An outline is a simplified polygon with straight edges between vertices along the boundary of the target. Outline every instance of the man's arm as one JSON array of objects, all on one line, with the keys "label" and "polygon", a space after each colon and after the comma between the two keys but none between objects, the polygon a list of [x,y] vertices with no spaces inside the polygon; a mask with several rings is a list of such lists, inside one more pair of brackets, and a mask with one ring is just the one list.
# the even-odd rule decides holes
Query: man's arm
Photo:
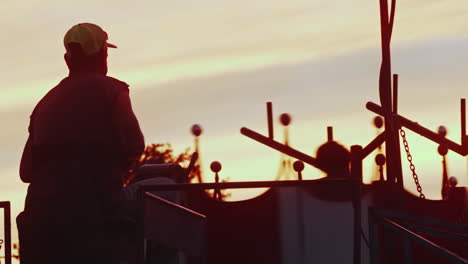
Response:
[{"label": "man's arm", "polygon": [[133,161],[138,158],[144,150],[145,145],[144,142],[144,138],[142,133],[137,119],[134,113],[132,108],[128,90],[118,93],[115,103],[114,121],[117,126],[117,132],[119,140],[119,144],[124,155],[126,160],[124,166],[130,166]]},{"label": "man's arm", "polygon": [[31,136],[30,134],[25,145],[22,156],[20,166],[20,177],[22,181],[26,183],[30,183],[32,178],[33,171],[32,170],[32,141]]}]

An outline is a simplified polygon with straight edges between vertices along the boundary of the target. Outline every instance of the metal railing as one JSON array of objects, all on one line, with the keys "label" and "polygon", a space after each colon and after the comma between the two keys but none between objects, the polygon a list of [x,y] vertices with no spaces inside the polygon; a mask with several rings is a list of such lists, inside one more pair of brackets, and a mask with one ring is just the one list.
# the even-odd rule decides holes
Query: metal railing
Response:
[{"label": "metal railing", "polygon": [[174,249],[180,250],[190,256],[195,256],[200,258],[202,263],[206,263],[206,227],[207,225],[205,216],[189,209],[161,198],[145,191],[143,200],[139,220],[139,236],[138,240],[141,244],[138,252],[137,263],[146,263],[147,256],[151,256],[151,246],[148,247],[152,242]]},{"label": "metal railing", "polygon": [[[149,192],[160,191],[187,191],[215,189],[231,189],[260,188],[303,187],[310,186],[323,186],[328,184],[341,185],[345,185],[355,189],[354,196],[350,201],[353,203],[353,238],[353,263],[357,264],[361,263],[361,241],[360,237],[361,231],[361,188],[362,182],[360,178],[356,179],[345,179],[323,178],[325,179],[313,180],[306,180],[274,181],[262,181],[240,182],[217,183],[177,184],[151,185],[141,186],[138,192],[139,205],[142,206],[146,195],[145,194]],[[139,221],[138,221],[140,229],[138,237],[139,237],[140,242],[144,232],[143,229],[143,208],[140,208]],[[137,263],[144,263],[144,254],[143,250],[144,246],[143,245],[139,247],[139,251],[137,259]]]},{"label": "metal railing", "polygon": [[5,263],[7,264],[11,264],[12,262],[11,238],[11,209],[10,202],[8,201],[1,201],[0,204],[0,208],[4,209],[3,210],[4,218],[3,225],[4,223],[4,233],[5,259]]},{"label": "metal railing", "polygon": [[381,248],[379,244],[378,225],[403,235],[403,244],[404,250],[403,254],[405,264],[412,263],[412,253],[410,241],[413,241],[443,258],[451,263],[462,264],[468,263],[468,260],[457,254],[433,242],[414,231],[426,234],[436,235],[454,239],[459,239],[463,241],[468,241],[468,237],[466,227],[450,224],[444,225],[444,227],[455,229],[460,232],[444,232],[434,228],[424,227],[420,227],[413,225],[408,225],[413,231],[392,219],[397,218],[400,220],[419,220],[419,222],[434,224],[441,224],[441,222],[435,219],[425,218],[406,217],[405,215],[383,211],[370,206],[368,212],[369,221],[370,253],[371,264],[376,264],[380,263],[381,257]]}]

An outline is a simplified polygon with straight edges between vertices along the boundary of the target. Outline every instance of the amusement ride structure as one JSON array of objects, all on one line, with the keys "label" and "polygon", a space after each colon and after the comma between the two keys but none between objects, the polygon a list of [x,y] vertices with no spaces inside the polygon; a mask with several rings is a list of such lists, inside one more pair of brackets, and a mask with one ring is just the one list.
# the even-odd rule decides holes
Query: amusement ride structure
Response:
[{"label": "amusement ride structure", "polygon": [[[203,250],[206,263],[425,263],[468,263],[468,230],[467,226],[468,198],[466,187],[457,187],[456,178],[448,178],[445,157],[449,150],[463,156],[468,155],[468,137],[466,133],[466,99],[460,99],[461,141],[457,143],[446,138],[446,130],[444,126],[434,132],[400,114],[398,110],[398,75],[392,74],[390,48],[396,2],[392,0],[390,7],[387,0],[380,0],[380,14],[382,57],[379,80],[380,105],[372,102],[367,103],[366,108],[379,116],[374,119],[374,126],[385,129],[365,146],[353,145],[351,149],[350,176],[345,178],[327,178],[316,180],[302,180],[301,173],[304,163],[325,171],[315,158],[289,146],[286,136],[284,144],[275,140],[273,128],[273,105],[267,102],[268,136],[263,135],[245,127],[241,129],[241,134],[297,160],[293,166],[297,174],[296,180],[289,179],[291,160],[285,156],[281,159],[279,177],[286,171],[287,180],[266,182],[244,182],[183,184],[171,186],[148,186],[141,189],[142,201],[146,192],[158,190],[177,190],[187,192],[186,206],[202,214],[194,217],[198,230],[207,230],[199,235],[207,242]],[[438,144],[438,152],[443,157],[442,200],[427,200],[420,184],[406,135],[407,129]],[[205,189],[257,188],[255,187],[272,187],[269,191],[253,199],[236,202],[224,202],[206,195]],[[379,179],[369,184],[362,183],[362,162],[375,150],[383,147],[386,152],[376,155],[375,161],[379,169]],[[418,193],[418,197],[406,191],[403,186],[402,149],[410,165],[410,170]],[[330,208],[337,207],[337,203],[353,205],[351,210],[342,206],[339,210],[347,213],[330,213]],[[317,218],[328,210],[328,221],[319,222]],[[286,127],[291,119],[282,115],[281,121]],[[217,174],[221,168],[219,163],[211,168]],[[333,140],[332,128],[328,128],[329,141]],[[206,217],[209,224],[203,226],[201,217]],[[138,261],[144,262],[144,255],[142,250]],[[189,238],[180,234],[185,242]]]},{"label": "amusement ride structure", "polygon": [[[371,101],[366,104],[367,109],[378,115],[374,122],[375,127],[385,129],[365,146],[352,145],[350,155],[350,176],[343,178],[326,178],[315,180],[303,180],[301,173],[305,164],[326,171],[314,158],[289,145],[287,128],[292,118],[286,114],[281,115],[280,120],[285,129],[284,143],[275,140],[273,128],[273,103],[267,103],[268,136],[263,135],[245,127],[240,130],[242,134],[281,153],[280,169],[276,181],[203,183],[200,176],[197,183],[143,186],[139,191],[138,250],[136,263],[151,263],[147,248],[149,242],[179,249],[186,256],[180,258],[180,262],[191,263],[309,263],[468,263],[468,187],[458,187],[456,179],[448,177],[445,159],[446,154],[451,151],[463,156],[468,156],[468,136],[466,132],[466,99],[460,99],[461,141],[457,143],[446,138],[446,128],[440,127],[436,133],[398,113],[398,75],[392,74],[390,50],[396,1],[379,0],[382,56],[379,80],[380,105]],[[439,154],[443,157],[442,200],[430,200],[425,197],[412,159],[410,146],[406,138],[406,130],[410,130],[419,135],[439,144]],[[236,188],[255,188],[270,187],[267,192],[250,200],[234,202],[222,202],[221,191]],[[374,157],[379,170],[379,178],[370,184],[363,184],[362,161],[382,145],[385,152]],[[417,188],[418,196],[408,193],[403,186],[402,152],[410,164],[410,170]],[[182,206],[164,200],[154,195],[154,191],[179,191],[185,194]],[[202,134],[201,126],[192,126],[198,151],[198,137]],[[5,236],[5,245],[7,258],[11,257],[10,238]],[[215,162],[210,165],[216,176],[223,166]],[[188,174],[195,165],[197,153],[184,173]],[[331,126],[328,130],[328,140],[333,142],[333,132]],[[328,214],[331,218],[319,220],[321,213]],[[214,196],[209,195],[205,190],[214,190]],[[4,203],[0,203],[5,208],[10,208]],[[293,163],[291,157],[297,160]]]}]

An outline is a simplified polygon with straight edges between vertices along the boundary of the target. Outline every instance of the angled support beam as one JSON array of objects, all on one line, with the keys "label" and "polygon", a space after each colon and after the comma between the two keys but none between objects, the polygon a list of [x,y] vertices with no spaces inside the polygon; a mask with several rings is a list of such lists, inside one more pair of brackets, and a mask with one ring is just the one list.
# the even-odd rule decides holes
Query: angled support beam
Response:
[{"label": "angled support beam", "polygon": [[[439,144],[444,145],[453,151],[463,156],[468,155],[468,151],[463,146],[452,141],[422,126],[417,123],[399,115],[395,115],[394,117],[400,124],[400,125],[405,127],[422,136],[430,140]],[[366,104],[367,109],[379,115],[383,115],[383,111],[380,105],[370,102]]]},{"label": "angled support beam", "polygon": [[385,133],[383,132],[380,134],[365,147],[363,149],[361,155],[362,155],[361,158],[364,159],[385,142]]},{"label": "angled support beam", "polygon": [[302,161],[323,171],[325,170],[319,166],[316,159],[304,153],[278,142],[264,136],[250,129],[243,127],[240,131],[242,134],[254,140],[270,147],[285,154],[295,158]]}]

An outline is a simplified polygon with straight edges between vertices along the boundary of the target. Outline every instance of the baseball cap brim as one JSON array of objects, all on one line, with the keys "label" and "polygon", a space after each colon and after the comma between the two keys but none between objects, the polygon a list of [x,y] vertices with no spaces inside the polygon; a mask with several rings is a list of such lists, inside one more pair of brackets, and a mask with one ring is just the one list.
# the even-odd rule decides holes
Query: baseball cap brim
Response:
[{"label": "baseball cap brim", "polygon": [[117,46],[113,44],[106,42],[106,46],[109,48],[117,48]]}]

